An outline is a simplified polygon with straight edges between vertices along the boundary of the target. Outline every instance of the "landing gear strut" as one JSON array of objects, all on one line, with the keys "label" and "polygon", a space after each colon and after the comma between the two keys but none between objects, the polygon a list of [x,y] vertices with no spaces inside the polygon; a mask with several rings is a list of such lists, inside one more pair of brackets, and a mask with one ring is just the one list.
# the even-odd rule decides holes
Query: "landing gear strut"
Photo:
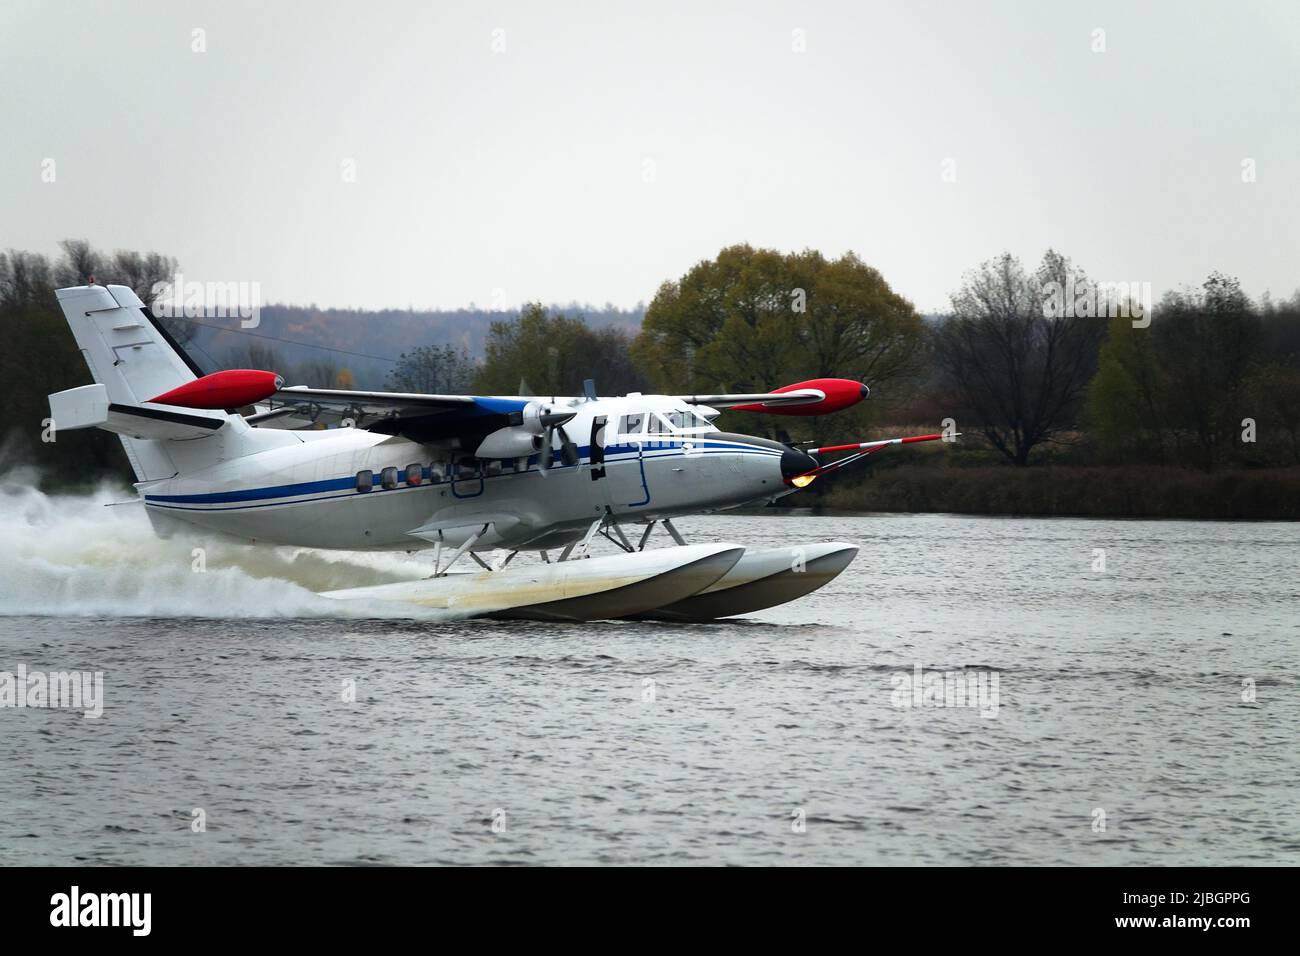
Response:
[{"label": "landing gear strut", "polygon": [[[441,558],[443,543],[443,535],[440,530],[435,542],[434,557],[434,563],[435,573],[430,577],[435,578],[443,577],[463,554],[467,552],[488,530],[490,524],[486,523],[470,536],[452,555],[444,567],[441,562]],[[472,558],[489,570],[493,570],[480,559],[473,552],[469,552]]]},{"label": "landing gear strut", "polygon": [[[641,537],[636,550],[644,551],[647,543],[656,525],[661,523],[678,546],[686,546],[687,542],[674,526],[669,518],[649,521]],[[628,551],[632,550],[629,546]]]},{"label": "landing gear strut", "polygon": [[[606,506],[604,515],[592,522],[582,539],[572,542],[563,549],[558,558],[559,562],[587,558],[591,543],[597,534],[602,536],[625,552],[632,553],[645,550],[647,542],[657,524],[662,524],[677,545],[684,546],[688,544],[669,519],[656,519],[648,523],[637,544],[633,545],[610,508]],[[541,559],[546,563],[552,563],[549,554],[543,550]]]}]

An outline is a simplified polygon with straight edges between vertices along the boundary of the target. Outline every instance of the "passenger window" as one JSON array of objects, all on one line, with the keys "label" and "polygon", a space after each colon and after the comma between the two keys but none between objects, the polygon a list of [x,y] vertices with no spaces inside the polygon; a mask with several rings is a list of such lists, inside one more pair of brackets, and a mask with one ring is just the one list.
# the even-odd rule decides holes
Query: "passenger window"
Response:
[{"label": "passenger window", "polygon": [[649,430],[649,434],[654,435],[665,435],[672,434],[673,430],[663,419],[659,414],[650,416]]},{"label": "passenger window", "polygon": [[395,467],[386,467],[381,472],[381,485],[386,490],[391,490],[396,488],[398,484],[398,469]]},{"label": "passenger window", "polygon": [[421,484],[423,480],[423,468],[421,464],[413,463],[406,467],[405,479],[406,483],[411,486],[417,486]]},{"label": "passenger window", "polygon": [[487,476],[493,476],[502,474],[503,468],[503,464],[501,460],[493,459],[484,463],[484,474]]},{"label": "passenger window", "polygon": [[635,413],[623,416],[620,422],[620,434],[630,436],[639,435],[642,431],[645,419],[645,413]]},{"label": "passenger window", "polygon": [[435,461],[430,463],[429,468],[429,481],[432,483],[438,483],[444,480],[445,477],[443,464],[439,462]]},{"label": "passenger window", "polygon": [[449,479],[454,482],[467,480],[476,476],[478,468],[478,462],[472,458],[460,458],[451,463],[449,467]]},{"label": "passenger window", "polygon": [[363,493],[370,492],[373,487],[373,473],[369,470],[364,470],[357,473],[356,478],[356,491]]}]

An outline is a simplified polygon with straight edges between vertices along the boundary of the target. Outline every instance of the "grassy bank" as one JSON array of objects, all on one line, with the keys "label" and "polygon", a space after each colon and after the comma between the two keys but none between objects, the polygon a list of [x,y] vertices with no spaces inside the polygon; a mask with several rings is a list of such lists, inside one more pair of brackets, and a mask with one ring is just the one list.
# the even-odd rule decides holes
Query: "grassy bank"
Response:
[{"label": "grassy bank", "polygon": [[1046,466],[1021,468],[1007,466],[939,467],[919,464],[880,468],[856,474],[845,472],[818,496],[790,496],[789,504],[864,511],[1107,517],[1284,520],[1300,520],[1300,467],[1207,472],[1150,466]]}]

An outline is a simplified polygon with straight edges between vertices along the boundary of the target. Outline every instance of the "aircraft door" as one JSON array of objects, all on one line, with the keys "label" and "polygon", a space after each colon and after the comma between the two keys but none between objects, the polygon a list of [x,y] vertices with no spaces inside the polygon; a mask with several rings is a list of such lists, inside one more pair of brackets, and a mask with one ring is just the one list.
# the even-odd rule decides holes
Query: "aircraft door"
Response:
[{"label": "aircraft door", "polygon": [[454,497],[459,499],[476,497],[484,491],[483,470],[483,462],[468,456],[459,456],[454,458],[450,465],[451,490]]},{"label": "aircraft door", "polygon": [[592,481],[596,481],[607,477],[604,465],[605,456],[604,451],[606,439],[607,423],[607,416],[595,416],[592,422],[589,447],[590,451],[589,456],[590,464],[589,473]]},{"label": "aircraft door", "polygon": [[[609,419],[598,434],[593,427],[593,472],[598,467],[604,472],[598,484],[603,485],[607,503],[617,514],[649,504],[651,498],[646,476],[643,447],[647,413],[635,412]],[[596,450],[596,437],[600,438],[600,449]],[[599,466],[596,461],[598,455],[600,459]]]}]

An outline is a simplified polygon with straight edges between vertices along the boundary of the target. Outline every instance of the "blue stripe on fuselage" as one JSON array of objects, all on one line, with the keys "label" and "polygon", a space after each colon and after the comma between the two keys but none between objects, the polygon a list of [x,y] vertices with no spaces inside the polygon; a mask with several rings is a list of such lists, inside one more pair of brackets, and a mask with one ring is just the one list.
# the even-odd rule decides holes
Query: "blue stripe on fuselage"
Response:
[{"label": "blue stripe on fuselage", "polygon": [[[321,494],[355,489],[356,477],[354,473],[344,477],[301,483],[219,492],[184,495],[145,495],[146,503],[163,507],[191,504],[230,504],[317,495],[307,501],[332,500],[343,496]],[[736,443],[695,441],[701,453],[725,453],[779,457],[782,453],[761,447]],[[644,444],[662,446],[648,449],[643,453],[645,458],[656,458],[685,456],[679,441],[645,442]],[[612,445],[606,448],[606,463],[627,459],[610,458],[611,455],[636,454],[638,445]],[[406,490],[422,487],[403,484],[397,488],[386,489],[376,485],[369,494]],[[447,480],[432,483],[428,467],[421,474],[428,487],[449,484]],[[582,464],[589,464],[590,445],[578,448]],[[521,472],[508,472],[501,475],[483,476],[487,481],[494,478],[518,476]],[[539,456],[529,457],[529,471],[535,469]],[[308,503],[300,501],[278,503],[291,504]],[[459,480],[475,480],[476,475]]]}]

